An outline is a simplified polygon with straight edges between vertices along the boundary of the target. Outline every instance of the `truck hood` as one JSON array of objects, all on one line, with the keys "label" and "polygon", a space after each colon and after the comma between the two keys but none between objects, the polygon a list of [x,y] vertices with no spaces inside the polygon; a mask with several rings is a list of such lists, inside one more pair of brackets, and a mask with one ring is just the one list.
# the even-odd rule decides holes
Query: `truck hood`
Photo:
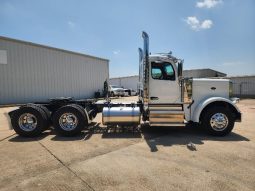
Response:
[{"label": "truck hood", "polygon": [[196,101],[200,101],[209,97],[221,97],[229,99],[229,85],[230,80],[228,79],[218,79],[200,78],[193,78],[192,83],[193,95],[193,99]]}]

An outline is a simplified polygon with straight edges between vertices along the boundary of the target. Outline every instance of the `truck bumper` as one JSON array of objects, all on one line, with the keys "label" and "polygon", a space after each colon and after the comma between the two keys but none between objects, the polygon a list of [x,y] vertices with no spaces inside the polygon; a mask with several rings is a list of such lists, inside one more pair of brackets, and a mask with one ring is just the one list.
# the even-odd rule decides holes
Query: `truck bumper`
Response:
[{"label": "truck bumper", "polygon": [[[237,111],[235,115],[235,122],[241,122],[242,120],[242,113],[239,111]],[[230,98],[234,105],[235,104],[236,104],[240,102],[240,98],[235,97],[231,97],[233,98]]]}]

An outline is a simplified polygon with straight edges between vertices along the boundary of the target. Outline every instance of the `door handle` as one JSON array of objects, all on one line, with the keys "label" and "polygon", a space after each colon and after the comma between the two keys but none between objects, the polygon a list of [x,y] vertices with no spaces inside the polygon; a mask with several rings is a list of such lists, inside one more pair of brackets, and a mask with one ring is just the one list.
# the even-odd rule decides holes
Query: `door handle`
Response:
[{"label": "door handle", "polygon": [[158,100],[160,98],[156,97],[150,97],[151,100]]}]

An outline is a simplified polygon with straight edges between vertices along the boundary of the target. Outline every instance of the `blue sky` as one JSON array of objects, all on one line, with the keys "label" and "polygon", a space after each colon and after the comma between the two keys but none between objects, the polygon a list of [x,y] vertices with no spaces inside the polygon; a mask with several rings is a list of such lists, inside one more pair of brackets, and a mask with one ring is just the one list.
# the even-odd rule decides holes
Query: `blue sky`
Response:
[{"label": "blue sky", "polygon": [[109,0],[105,1],[93,0],[35,0],[0,0],[0,35],[79,52],[106,58],[110,60],[110,77],[133,75],[138,74],[138,47],[142,47],[141,31],[145,30],[150,36],[150,52],[168,52],[171,50],[175,56],[184,59],[184,69],[212,68],[226,73],[229,75],[246,75],[255,74],[255,0],[199,0]]}]

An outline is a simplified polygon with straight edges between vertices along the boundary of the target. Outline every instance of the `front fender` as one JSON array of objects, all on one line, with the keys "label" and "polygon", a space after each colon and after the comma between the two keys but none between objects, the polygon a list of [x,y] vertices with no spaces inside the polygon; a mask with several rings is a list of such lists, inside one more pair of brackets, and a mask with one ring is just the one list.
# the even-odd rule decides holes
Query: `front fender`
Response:
[{"label": "front fender", "polygon": [[195,122],[199,122],[200,116],[204,108],[208,105],[214,102],[225,102],[231,105],[235,108],[237,113],[241,113],[237,106],[230,100],[222,97],[212,97],[207,99],[206,99],[197,105],[192,115],[192,121]]}]

